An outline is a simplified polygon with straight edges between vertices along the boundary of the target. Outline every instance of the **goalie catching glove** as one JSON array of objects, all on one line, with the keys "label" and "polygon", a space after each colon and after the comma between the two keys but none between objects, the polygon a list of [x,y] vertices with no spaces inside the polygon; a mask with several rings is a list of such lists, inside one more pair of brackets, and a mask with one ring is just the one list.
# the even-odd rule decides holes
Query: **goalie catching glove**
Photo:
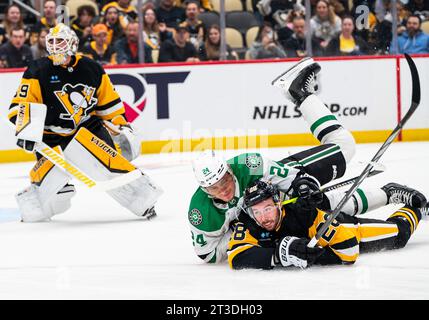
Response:
[{"label": "goalie catching glove", "polygon": [[104,125],[110,132],[114,142],[119,146],[121,153],[129,162],[135,159],[140,155],[141,151],[141,140],[135,132],[132,127],[130,123],[122,124],[116,124],[109,121],[104,121]]},{"label": "goalie catching glove", "polygon": [[320,247],[315,247],[311,248],[307,246],[309,240],[304,238],[300,238],[288,236],[280,240],[281,241],[277,244],[274,256],[274,265],[281,265],[285,267],[289,266],[293,266],[298,267],[303,269],[308,267],[312,265],[321,254],[322,256],[324,249]]}]

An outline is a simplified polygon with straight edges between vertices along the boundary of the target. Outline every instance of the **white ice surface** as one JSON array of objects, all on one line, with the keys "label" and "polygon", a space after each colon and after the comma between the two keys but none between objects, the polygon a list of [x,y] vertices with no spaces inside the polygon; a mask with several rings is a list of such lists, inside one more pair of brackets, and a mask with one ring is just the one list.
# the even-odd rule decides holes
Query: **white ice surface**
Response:
[{"label": "white ice surface", "polygon": [[[28,173],[33,163],[10,164],[0,165],[0,221],[0,278],[0,299],[429,299],[429,221],[422,221],[406,247],[400,250],[361,255],[354,266],[315,267],[305,270],[291,270],[279,269],[267,271],[254,270],[232,271],[226,263],[217,265],[205,265],[194,253],[187,221],[187,211],[190,199],[196,187],[190,164],[191,154],[163,155],[144,155],[136,161],[166,190],[157,206],[158,217],[150,221],[143,221],[123,209],[105,194],[92,192],[77,183],[78,192],[69,211],[55,217],[48,223],[27,224],[18,222],[18,215],[14,194],[28,184]],[[380,161],[387,166],[385,173],[368,179],[364,184],[378,186],[394,181],[412,186],[429,195],[429,142],[417,142],[413,143],[394,143]],[[381,144],[361,144],[346,176],[350,177],[359,174],[363,167],[358,161],[369,161]],[[262,149],[264,155],[277,160],[306,147]],[[393,208],[389,207],[367,214],[366,217],[386,218]],[[226,157],[235,155],[240,151],[227,151]]]}]

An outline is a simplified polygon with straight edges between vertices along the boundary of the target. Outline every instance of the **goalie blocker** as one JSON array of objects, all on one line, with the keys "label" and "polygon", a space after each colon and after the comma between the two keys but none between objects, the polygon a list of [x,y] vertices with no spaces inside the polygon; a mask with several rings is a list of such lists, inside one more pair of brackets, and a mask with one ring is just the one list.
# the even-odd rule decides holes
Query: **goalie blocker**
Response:
[{"label": "goalie blocker", "polygon": [[[48,220],[53,216],[64,212],[71,207],[71,199],[75,193],[75,187],[68,183],[72,175],[59,166],[55,165],[44,157],[40,157],[30,174],[31,186],[18,193],[16,199],[24,222],[34,222]],[[54,150],[77,168],[91,174],[91,180],[102,182],[108,181],[133,171],[139,170],[112,147],[113,143],[105,128],[101,125],[92,133],[82,126],[62,151],[58,145]],[[153,213],[152,208],[163,191],[146,175],[141,171],[141,176],[134,180],[106,192],[123,206],[138,216],[148,216]],[[20,108],[17,117],[17,137],[27,144],[27,140],[36,144],[41,141],[43,130],[43,110],[47,107],[42,104],[24,103]],[[106,141],[102,140],[99,136],[103,137]]]}]

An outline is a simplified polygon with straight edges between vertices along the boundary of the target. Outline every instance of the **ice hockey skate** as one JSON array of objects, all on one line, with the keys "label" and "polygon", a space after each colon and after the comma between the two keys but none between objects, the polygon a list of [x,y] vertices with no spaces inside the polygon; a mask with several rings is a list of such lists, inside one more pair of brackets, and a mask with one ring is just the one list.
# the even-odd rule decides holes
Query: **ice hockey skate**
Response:
[{"label": "ice hockey skate", "polygon": [[388,197],[388,203],[401,203],[406,205],[415,207],[419,208],[423,208],[427,204],[427,200],[425,196],[417,190],[410,188],[406,186],[395,183],[390,183],[380,188],[385,191]]},{"label": "ice hockey skate", "polygon": [[272,81],[272,85],[283,90],[287,98],[296,104],[301,104],[305,99],[307,97],[317,91],[316,75],[321,69],[320,65],[311,58],[310,57],[302,60],[288,70]]}]

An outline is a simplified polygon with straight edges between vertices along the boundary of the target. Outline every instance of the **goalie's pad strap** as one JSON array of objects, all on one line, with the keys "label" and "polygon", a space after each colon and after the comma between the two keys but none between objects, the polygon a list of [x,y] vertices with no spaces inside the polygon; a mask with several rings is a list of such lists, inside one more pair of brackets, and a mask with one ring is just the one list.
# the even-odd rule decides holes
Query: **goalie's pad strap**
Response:
[{"label": "goalie's pad strap", "polygon": [[116,173],[125,173],[130,172],[137,169],[133,165],[118,152],[101,139],[96,136],[89,131],[85,128],[81,128],[76,135],[73,140],[77,142],[84,148],[96,159],[111,172]]},{"label": "goalie's pad strap", "polygon": [[[30,172],[30,179],[31,183],[40,186],[43,182],[46,176],[47,176],[54,166],[54,164],[44,157],[41,157],[36,163]],[[61,154],[61,150],[57,145],[54,149],[54,150]]]}]

